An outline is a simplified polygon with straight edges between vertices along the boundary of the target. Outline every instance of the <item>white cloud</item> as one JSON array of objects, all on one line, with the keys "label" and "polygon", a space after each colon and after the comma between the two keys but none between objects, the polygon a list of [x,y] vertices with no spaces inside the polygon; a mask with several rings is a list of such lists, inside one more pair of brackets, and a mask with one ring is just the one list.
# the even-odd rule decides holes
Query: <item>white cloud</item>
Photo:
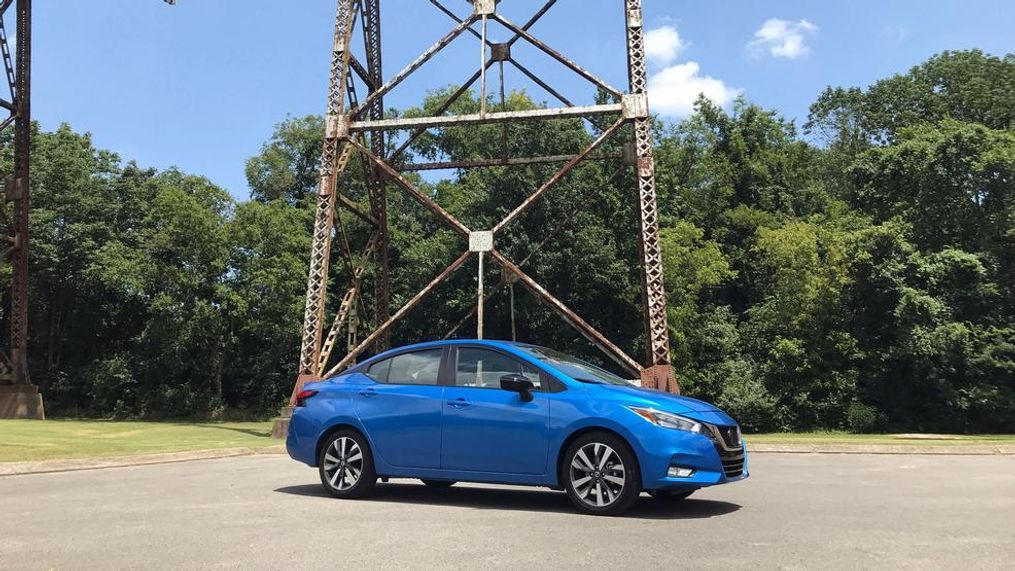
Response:
[{"label": "white cloud", "polygon": [[684,117],[691,115],[694,110],[693,105],[698,96],[702,94],[720,106],[727,106],[742,90],[731,87],[721,80],[708,76],[701,76],[699,63],[692,61],[667,67],[649,77],[650,100],[653,111],[665,116]]},{"label": "white cloud", "polygon": [[644,38],[646,55],[649,60],[658,65],[667,65],[676,60],[680,53],[687,46],[680,37],[676,29],[672,26],[666,25],[651,30],[646,33]]},{"label": "white cloud", "polygon": [[690,44],[682,39],[676,28],[671,25],[663,25],[645,32],[645,51],[646,57],[656,70],[649,76],[649,96],[652,111],[661,115],[676,118],[686,117],[694,113],[694,104],[699,95],[703,94],[715,103],[722,106],[728,104],[742,91],[728,86],[721,80],[708,76],[701,75],[699,63],[693,61],[675,63]]},{"label": "white cloud", "polygon": [[793,59],[803,56],[809,52],[809,48],[806,43],[806,37],[817,33],[818,27],[806,19],[795,22],[774,18],[766,21],[759,30],[755,32],[753,40],[747,44],[747,48],[753,50],[757,53],[768,51],[772,56]]}]

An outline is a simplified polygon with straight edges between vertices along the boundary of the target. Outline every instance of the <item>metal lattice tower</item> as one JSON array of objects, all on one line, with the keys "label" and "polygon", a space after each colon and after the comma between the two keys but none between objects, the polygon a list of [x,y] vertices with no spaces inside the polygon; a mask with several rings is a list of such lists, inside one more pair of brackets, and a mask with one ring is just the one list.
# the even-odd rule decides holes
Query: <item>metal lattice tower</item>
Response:
[{"label": "metal lattice tower", "polygon": [[[9,343],[0,354],[0,417],[42,417],[42,400],[36,388],[30,383],[27,358],[28,324],[28,289],[30,158],[31,119],[30,108],[31,32],[31,0],[0,0],[0,51],[5,69],[10,100],[6,94],[0,94],[0,106],[10,114],[0,121],[0,132],[7,131],[13,124],[13,147],[14,151],[13,172],[0,174],[4,179],[4,201],[0,222],[4,226],[5,253],[11,261],[12,274],[8,305],[3,310],[9,336]],[[16,24],[15,48],[12,56],[11,43],[6,26],[11,11]]]},{"label": "metal lattice tower", "polygon": [[[332,65],[298,378],[294,396],[304,382],[332,374],[351,364],[369,348],[386,348],[390,329],[473,256],[479,257],[480,271],[476,310],[478,336],[482,336],[483,304],[490,294],[482,288],[482,265],[487,257],[504,270],[506,285],[522,285],[623,368],[640,375],[644,386],[678,392],[670,361],[669,342],[659,232],[642,19],[641,0],[621,0],[626,30],[629,90],[618,90],[530,33],[531,29],[558,1],[549,0],[522,26],[499,13],[496,0],[472,0],[470,14],[461,17],[437,0],[429,2],[456,22],[448,33],[385,83],[381,74],[380,0],[338,0]],[[520,269],[525,262],[514,263],[495,247],[497,234],[526,211],[583,161],[622,157],[596,152],[630,124],[635,135],[623,154],[626,167],[636,169],[640,220],[640,245],[648,358],[644,367]],[[578,154],[435,163],[406,163],[403,152],[427,129],[452,126],[541,121],[577,117],[597,122],[598,137]],[[402,175],[406,172],[448,168],[459,169],[537,163],[564,163],[557,172],[491,229],[469,228]],[[390,310],[388,251],[387,193],[390,188],[398,188],[433,213],[470,246],[394,314]],[[481,41],[482,59],[480,67],[432,116],[390,119],[383,118],[383,97],[459,37],[468,32]],[[335,239],[348,244],[335,209],[342,208],[369,224],[373,232],[361,260],[373,259],[375,324],[364,338],[359,337],[361,280],[366,269],[362,262],[352,270],[352,280],[333,319],[327,324],[325,313],[329,269]],[[488,70],[495,64],[509,64],[561,102],[560,107],[522,111],[487,111],[486,104]],[[511,46],[523,40],[580,76],[618,103],[577,106],[511,55]],[[364,177],[369,196],[369,211],[341,192],[338,180],[353,160],[361,158],[368,165]],[[476,114],[447,114],[455,101],[479,82],[481,110]],[[502,44],[488,41],[487,29],[493,22],[508,30],[513,39]],[[352,44],[356,26],[360,26],[366,62],[353,55]],[[409,132],[397,149],[386,154],[389,133]],[[332,355],[344,331],[347,344],[345,356],[332,362]],[[356,83],[366,86],[366,99],[358,101]],[[570,221],[570,215],[555,226],[554,234]]]}]

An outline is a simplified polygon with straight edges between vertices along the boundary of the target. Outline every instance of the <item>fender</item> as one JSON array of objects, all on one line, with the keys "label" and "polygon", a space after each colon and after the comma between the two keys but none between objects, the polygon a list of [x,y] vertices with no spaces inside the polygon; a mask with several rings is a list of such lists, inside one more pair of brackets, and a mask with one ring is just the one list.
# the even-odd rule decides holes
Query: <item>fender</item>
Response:
[{"label": "fender", "polygon": [[639,441],[631,431],[622,424],[610,418],[601,416],[581,418],[559,428],[551,427],[550,453],[552,462],[548,467],[546,478],[546,484],[552,486],[559,486],[558,468],[566,443],[577,433],[591,429],[604,429],[614,432],[625,440],[639,459],[644,455],[644,450]]},{"label": "fender", "polygon": [[[304,408],[296,408],[292,417],[287,446],[294,458],[314,467],[318,464],[317,447],[323,437],[339,426],[347,426],[355,429],[365,436],[372,450],[375,448],[370,436],[355,412],[351,394],[343,391],[335,391],[333,387],[321,386],[317,390],[327,391],[330,398],[321,402],[312,415]],[[304,435],[301,439],[298,434]],[[313,436],[307,439],[308,434]]]}]

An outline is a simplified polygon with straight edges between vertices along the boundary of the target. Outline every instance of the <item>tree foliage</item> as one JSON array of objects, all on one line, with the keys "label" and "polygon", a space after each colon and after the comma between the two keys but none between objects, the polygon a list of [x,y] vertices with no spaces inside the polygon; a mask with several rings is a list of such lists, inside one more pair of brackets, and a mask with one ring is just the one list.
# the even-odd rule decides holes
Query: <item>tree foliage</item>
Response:
[{"label": "tree foliage", "polygon": [[[794,124],[741,98],[727,110],[701,99],[693,117],[676,124],[657,123],[656,169],[674,365],[686,393],[716,402],[752,430],[794,429],[1008,431],[1015,429],[1015,103],[1015,59],[971,51],[942,53],[902,75],[881,80],[868,88],[828,88],[813,105],[803,138]],[[66,126],[34,137],[31,370],[55,413],[157,417],[271,413],[288,394],[296,367],[323,121],[318,117],[287,118],[247,166],[252,200],[238,203],[208,180],[172,169],[160,172],[124,162]],[[583,164],[498,234],[498,248],[631,354],[644,355],[634,181],[614,160]],[[407,156],[435,162],[580,152],[599,132],[577,119],[536,124],[432,129],[407,149]],[[450,171],[410,179],[472,229],[490,228],[549,178],[558,165],[520,165]],[[466,248],[463,240],[394,185],[389,193],[393,306],[399,307]],[[513,325],[507,293],[498,293],[488,305],[487,336],[536,342],[574,351],[609,366],[593,348],[522,287],[515,287]],[[395,344],[443,336],[475,302],[474,261],[441,287],[392,331]],[[332,315],[370,231],[349,215],[341,217],[350,245],[336,240],[328,313]],[[361,319],[372,321],[374,268],[367,266]],[[429,94],[408,116],[432,112],[453,88]],[[541,105],[523,93],[511,93],[503,110],[530,109]],[[349,196],[369,208],[362,184],[347,176],[342,183]],[[452,110],[473,114],[480,102],[467,95]],[[497,284],[500,269],[488,266],[487,284]],[[10,163],[9,141],[0,160]],[[458,334],[470,337],[473,322]],[[611,142],[602,151],[620,152]]]}]

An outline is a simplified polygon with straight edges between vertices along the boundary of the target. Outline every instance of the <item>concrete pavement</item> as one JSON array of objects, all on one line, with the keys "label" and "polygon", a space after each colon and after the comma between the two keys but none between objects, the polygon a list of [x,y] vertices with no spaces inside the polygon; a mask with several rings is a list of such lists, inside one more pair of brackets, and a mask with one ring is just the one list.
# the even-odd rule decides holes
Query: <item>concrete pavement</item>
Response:
[{"label": "concrete pavement", "polygon": [[757,453],[751,457],[752,478],[744,482],[702,491],[683,503],[667,504],[644,496],[627,518],[597,518],[575,514],[563,493],[525,488],[458,486],[446,491],[431,490],[411,481],[392,481],[371,500],[339,501],[323,495],[315,471],[276,454],[172,464],[0,478],[0,569],[214,568],[272,569],[283,568],[572,568],[775,567],[816,568],[898,567],[909,568],[1002,568],[1015,559],[1015,456],[790,455]]}]

